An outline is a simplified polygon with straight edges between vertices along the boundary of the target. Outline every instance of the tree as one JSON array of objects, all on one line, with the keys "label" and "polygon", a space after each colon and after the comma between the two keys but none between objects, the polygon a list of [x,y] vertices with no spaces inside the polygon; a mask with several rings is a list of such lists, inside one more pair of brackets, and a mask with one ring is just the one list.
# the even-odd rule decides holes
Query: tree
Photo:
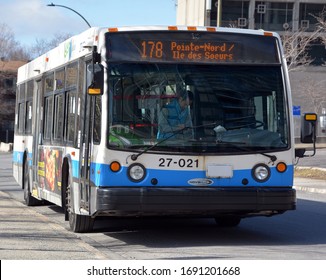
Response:
[{"label": "tree", "polygon": [[315,18],[317,23],[314,30],[311,32],[306,32],[305,27],[295,31],[286,30],[282,37],[283,47],[288,65],[289,72],[290,71],[298,70],[309,65],[315,60],[309,56],[309,51],[312,44],[317,41],[322,42],[326,47],[326,10],[324,10],[317,15],[310,15]]},{"label": "tree", "polygon": [[18,60],[27,61],[35,58],[58,46],[62,42],[72,36],[71,34],[65,33],[60,33],[54,34],[53,38],[47,39],[36,39],[34,44],[29,47],[25,46],[21,46],[21,44],[16,41],[14,34],[12,30],[8,25],[4,23],[0,23],[0,58],[3,60]]},{"label": "tree", "polygon": [[30,56],[31,58],[35,58],[43,54],[56,47],[61,43],[72,36],[71,34],[67,33],[56,33],[52,38],[48,40],[44,39],[36,39],[34,44],[30,47]]},{"label": "tree", "polygon": [[0,23],[0,58],[4,60],[27,60],[30,58],[28,53],[15,39],[14,33],[8,25]]},{"label": "tree", "polygon": [[308,52],[310,47],[310,44],[318,38],[319,34],[319,30],[316,30],[310,33],[305,32],[302,29],[294,32],[290,31],[286,31],[282,37],[283,47],[285,55],[286,60],[288,65],[288,70],[291,71],[298,70],[305,67],[310,65],[314,60],[314,59],[310,57]]}]

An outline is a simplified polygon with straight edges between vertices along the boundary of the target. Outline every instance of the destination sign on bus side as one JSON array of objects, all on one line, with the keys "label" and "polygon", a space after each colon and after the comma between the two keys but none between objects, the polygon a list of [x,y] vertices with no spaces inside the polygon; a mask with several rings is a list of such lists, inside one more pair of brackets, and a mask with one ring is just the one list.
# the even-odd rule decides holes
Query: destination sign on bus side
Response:
[{"label": "destination sign on bus side", "polygon": [[141,40],[139,48],[141,51],[141,59],[146,60],[157,60],[180,61],[194,61],[198,62],[202,61],[209,62],[232,62],[234,58],[237,45],[236,43],[224,42],[201,42],[177,41],[167,41]]}]

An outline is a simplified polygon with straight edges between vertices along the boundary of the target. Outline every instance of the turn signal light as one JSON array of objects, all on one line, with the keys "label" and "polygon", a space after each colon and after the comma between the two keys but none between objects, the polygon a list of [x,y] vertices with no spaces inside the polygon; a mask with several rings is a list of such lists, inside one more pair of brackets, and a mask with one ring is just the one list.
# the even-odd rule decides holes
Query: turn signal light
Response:
[{"label": "turn signal light", "polygon": [[304,115],[304,119],[307,121],[317,121],[317,114],[313,113],[307,113]]},{"label": "turn signal light", "polygon": [[276,166],[276,170],[281,173],[284,173],[287,169],[287,165],[283,162],[279,162]]},{"label": "turn signal light", "polygon": [[115,161],[113,161],[110,165],[110,170],[113,172],[118,172],[121,168],[121,166],[119,162]]}]

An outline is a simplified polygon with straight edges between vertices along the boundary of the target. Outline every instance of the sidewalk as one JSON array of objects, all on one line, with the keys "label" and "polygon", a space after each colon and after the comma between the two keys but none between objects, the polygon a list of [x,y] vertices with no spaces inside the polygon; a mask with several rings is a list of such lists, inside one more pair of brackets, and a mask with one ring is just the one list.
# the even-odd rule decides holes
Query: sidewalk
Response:
[{"label": "sidewalk", "polygon": [[322,180],[316,179],[307,178],[295,177],[294,180],[294,188],[299,191],[303,191],[315,193],[326,194],[326,180]]},{"label": "sidewalk", "polygon": [[5,192],[0,191],[0,244],[0,259],[19,260],[17,259],[30,260],[58,260],[75,259],[73,260],[107,259],[107,256],[103,254],[98,250],[89,245],[81,239],[78,235],[68,231],[63,227],[51,220],[47,217],[37,212],[31,207],[27,207],[22,203],[13,198]]}]

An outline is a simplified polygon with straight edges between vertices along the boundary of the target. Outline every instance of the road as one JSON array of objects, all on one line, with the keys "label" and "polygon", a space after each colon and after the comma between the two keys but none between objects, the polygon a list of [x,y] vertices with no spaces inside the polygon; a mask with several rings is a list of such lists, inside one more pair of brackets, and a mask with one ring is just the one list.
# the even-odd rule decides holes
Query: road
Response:
[{"label": "road", "polygon": [[185,219],[159,218],[133,219],[101,218],[96,221],[94,233],[78,234],[70,232],[59,207],[51,205],[27,208],[23,203],[23,193],[11,176],[11,154],[0,154],[0,191],[1,197],[0,230],[0,259],[87,259],[146,260],[174,260],[211,259],[244,260],[248,259],[271,260],[283,259],[288,260],[326,259],[326,194],[303,192],[298,190],[298,206],[296,211],[290,211],[282,215],[269,218],[261,217],[244,219],[237,228],[230,229],[217,227],[213,219]]},{"label": "road", "polygon": [[[317,149],[316,151],[316,155],[312,157],[306,157],[299,160],[298,166],[309,166],[321,168],[326,168],[326,148],[322,148],[324,149]],[[311,152],[307,152],[307,155],[311,155],[312,154]]]}]

